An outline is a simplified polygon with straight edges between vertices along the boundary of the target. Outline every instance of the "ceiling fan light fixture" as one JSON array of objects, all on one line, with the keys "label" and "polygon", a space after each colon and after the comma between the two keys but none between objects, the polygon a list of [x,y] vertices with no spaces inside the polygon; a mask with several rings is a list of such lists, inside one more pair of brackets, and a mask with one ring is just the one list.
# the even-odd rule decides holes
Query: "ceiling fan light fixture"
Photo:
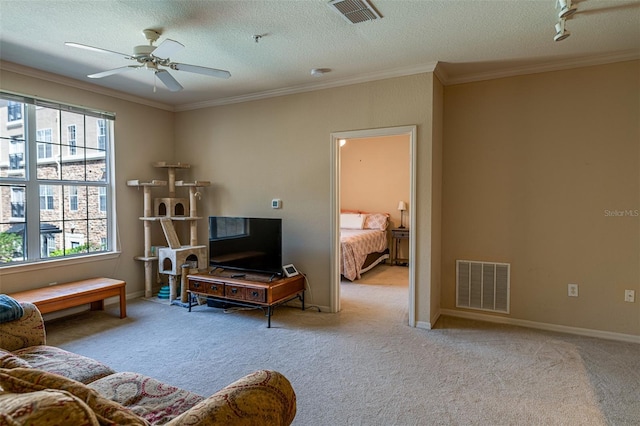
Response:
[{"label": "ceiling fan light fixture", "polygon": [[147,57],[152,54],[156,47],[155,46],[147,45],[137,45],[139,46],[134,46],[133,51],[133,57],[136,58]]},{"label": "ceiling fan light fixture", "polygon": [[[170,57],[184,48],[183,44],[171,39],[166,39],[157,46],[152,45],[162,34],[158,31],[150,29],[142,30],[150,45],[138,45],[133,48],[133,55],[118,52],[73,42],[65,42],[66,46],[115,55],[125,59],[135,61],[136,65],[124,66],[88,75],[87,78],[102,78],[121,73],[129,70],[142,68],[153,71],[156,77],[173,93],[184,89],[180,84],[166,69],[160,69],[164,67],[177,71],[182,71],[200,74],[214,77],[228,79],[231,75],[229,71],[194,65],[184,64],[171,61]],[[155,91],[155,78],[154,80],[154,93]]]}]

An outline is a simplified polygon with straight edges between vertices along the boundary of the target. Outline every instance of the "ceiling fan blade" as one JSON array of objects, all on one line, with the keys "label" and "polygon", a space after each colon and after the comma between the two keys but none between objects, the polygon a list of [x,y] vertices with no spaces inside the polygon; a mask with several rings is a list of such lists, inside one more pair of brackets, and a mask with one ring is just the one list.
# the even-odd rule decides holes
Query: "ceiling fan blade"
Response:
[{"label": "ceiling fan blade", "polygon": [[116,55],[130,59],[131,55],[126,54],[109,50],[91,46],[73,42],[65,42],[65,45],[71,47],[83,49],[101,53],[107,53]]},{"label": "ceiling fan blade", "polygon": [[155,50],[151,53],[156,57],[164,59],[169,58],[184,48],[184,45],[176,41],[169,39],[165,39],[161,44],[157,46]]},{"label": "ceiling fan blade", "polygon": [[130,70],[140,68],[140,66],[136,66],[132,65],[130,66],[125,66],[105,71],[88,75],[87,77],[92,78],[101,78],[112,75],[124,72]]},{"label": "ceiling fan blade", "polygon": [[227,79],[231,77],[231,75],[229,71],[205,67],[186,64],[176,63],[171,63],[170,68],[175,70],[196,73],[215,77]]},{"label": "ceiling fan blade", "polygon": [[168,71],[164,70],[159,70],[154,73],[165,85],[170,91],[175,92],[180,91],[184,88],[180,84]]}]

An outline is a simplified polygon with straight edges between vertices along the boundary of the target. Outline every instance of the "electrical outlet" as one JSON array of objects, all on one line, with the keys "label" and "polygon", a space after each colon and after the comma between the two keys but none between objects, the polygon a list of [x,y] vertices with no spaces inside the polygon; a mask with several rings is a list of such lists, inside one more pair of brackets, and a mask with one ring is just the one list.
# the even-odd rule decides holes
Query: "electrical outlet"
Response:
[{"label": "electrical outlet", "polygon": [[571,297],[578,297],[578,284],[568,284],[568,296]]},{"label": "electrical outlet", "polygon": [[635,302],[635,291],[633,290],[625,290],[625,302]]}]

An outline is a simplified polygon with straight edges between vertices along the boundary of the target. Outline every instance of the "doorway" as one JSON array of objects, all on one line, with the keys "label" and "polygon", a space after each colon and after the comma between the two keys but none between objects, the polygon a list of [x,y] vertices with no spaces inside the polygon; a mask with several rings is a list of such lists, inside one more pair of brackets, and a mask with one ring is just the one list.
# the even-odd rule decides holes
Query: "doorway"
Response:
[{"label": "doorway", "polygon": [[[407,137],[409,144],[409,194],[407,215],[409,219],[404,223],[410,230],[415,222],[415,215],[411,214],[412,208],[415,204],[416,170],[415,164],[416,160],[416,126],[397,127],[339,132],[331,133],[332,172],[331,177],[331,206],[332,216],[331,220],[332,238],[332,250],[331,263],[332,267],[331,300],[331,309],[333,313],[341,310],[340,301],[340,198],[341,193],[340,184],[340,167],[341,163],[340,150],[340,140],[374,138],[381,137],[402,136]],[[410,326],[415,327],[415,283],[414,262],[409,261],[408,317]],[[409,237],[409,259],[415,259],[415,239]]]}]

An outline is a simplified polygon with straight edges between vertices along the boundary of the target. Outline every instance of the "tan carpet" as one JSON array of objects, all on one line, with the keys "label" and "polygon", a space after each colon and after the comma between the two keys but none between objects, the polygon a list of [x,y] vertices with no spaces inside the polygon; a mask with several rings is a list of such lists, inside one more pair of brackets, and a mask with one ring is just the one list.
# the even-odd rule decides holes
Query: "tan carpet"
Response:
[{"label": "tan carpet", "polygon": [[266,329],[266,319],[261,311],[230,311],[199,306],[190,313],[186,309],[137,299],[128,303],[128,318],[119,320],[115,305],[104,312],[89,312],[47,323],[48,343],[101,360],[120,371],[137,371],[206,396],[254,369],[267,368],[279,370],[290,379],[298,395],[298,412],[294,425],[637,425],[640,418],[640,345],[443,317],[432,331],[407,327],[407,282],[397,285],[387,279],[394,274],[406,275],[407,268],[383,266],[370,271],[359,281],[342,284],[342,312],[335,314],[285,307],[276,308],[271,329]]}]

